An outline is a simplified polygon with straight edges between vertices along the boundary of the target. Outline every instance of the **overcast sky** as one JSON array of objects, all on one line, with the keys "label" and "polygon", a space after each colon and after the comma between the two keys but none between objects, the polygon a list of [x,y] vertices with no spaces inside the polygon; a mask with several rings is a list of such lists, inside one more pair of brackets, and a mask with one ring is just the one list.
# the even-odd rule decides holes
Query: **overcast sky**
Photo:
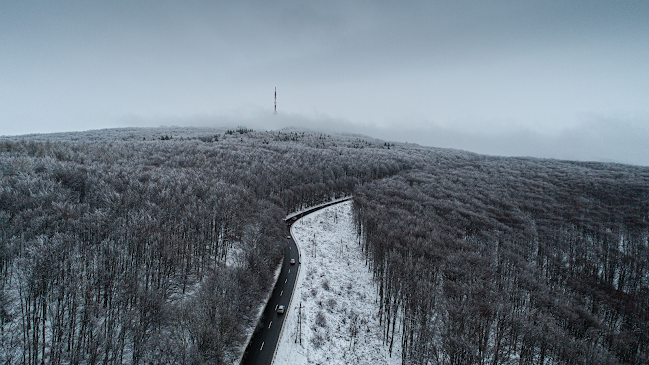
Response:
[{"label": "overcast sky", "polygon": [[[336,132],[362,133],[382,139],[464,149],[481,153],[608,161],[649,165],[649,0],[636,1],[520,1],[258,1],[0,1],[0,136],[131,126],[215,126],[244,124],[257,129],[274,129],[291,126]],[[272,116],[274,87],[278,87],[278,116]]]}]

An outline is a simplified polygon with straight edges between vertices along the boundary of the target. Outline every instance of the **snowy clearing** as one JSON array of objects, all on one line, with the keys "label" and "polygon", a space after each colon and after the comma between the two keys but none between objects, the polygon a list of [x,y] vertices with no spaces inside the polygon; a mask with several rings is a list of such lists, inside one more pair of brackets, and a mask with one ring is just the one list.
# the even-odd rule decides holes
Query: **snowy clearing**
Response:
[{"label": "snowy clearing", "polygon": [[[297,221],[290,230],[301,251],[301,268],[275,357],[274,365],[315,364],[401,364],[400,338],[395,338],[391,357],[383,338],[382,331],[379,325],[376,289],[359,245],[352,217],[352,202],[348,201],[315,212]],[[301,304],[301,344],[298,329],[299,308]]]}]

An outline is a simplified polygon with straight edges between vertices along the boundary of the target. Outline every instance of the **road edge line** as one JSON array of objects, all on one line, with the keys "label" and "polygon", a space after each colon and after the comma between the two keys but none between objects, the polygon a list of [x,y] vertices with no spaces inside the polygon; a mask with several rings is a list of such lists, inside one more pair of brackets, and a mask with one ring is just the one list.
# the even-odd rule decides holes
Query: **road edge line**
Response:
[{"label": "road edge line", "polygon": [[271,365],[274,363],[278,347],[280,343],[282,338],[284,325],[287,321],[286,317],[290,314],[290,310],[292,302],[294,291],[299,279],[299,275],[301,270],[302,263],[301,258],[301,251],[297,241],[293,233],[293,224],[303,218],[300,218],[294,222],[291,226],[290,231],[291,237],[295,243],[298,251],[298,265],[297,269],[296,276],[293,287],[291,291],[291,296],[287,307],[286,314],[281,326],[279,335],[274,349],[272,358],[270,363]]}]

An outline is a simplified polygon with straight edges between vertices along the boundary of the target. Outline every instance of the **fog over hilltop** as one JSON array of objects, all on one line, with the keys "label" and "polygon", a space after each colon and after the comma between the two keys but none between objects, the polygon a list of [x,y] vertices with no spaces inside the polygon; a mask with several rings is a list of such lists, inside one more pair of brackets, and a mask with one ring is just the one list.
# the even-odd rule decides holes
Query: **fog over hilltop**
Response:
[{"label": "fog over hilltop", "polygon": [[[649,165],[649,67],[649,4],[645,1],[534,1],[452,2],[410,0],[398,3],[369,3],[354,1],[310,2],[279,1],[271,4],[255,1],[230,3],[151,1],[132,3],[73,1],[57,4],[32,1],[0,3],[0,118],[0,136],[121,127],[245,125],[268,130],[291,126],[329,132],[361,133],[383,139],[470,150],[478,153],[605,161]],[[273,91],[276,86],[279,117],[272,119]]]}]

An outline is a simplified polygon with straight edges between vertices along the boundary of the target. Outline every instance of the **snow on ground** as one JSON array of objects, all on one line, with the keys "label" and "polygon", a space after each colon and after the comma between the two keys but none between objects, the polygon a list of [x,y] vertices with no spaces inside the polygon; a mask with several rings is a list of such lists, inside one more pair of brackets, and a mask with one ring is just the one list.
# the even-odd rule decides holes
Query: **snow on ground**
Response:
[{"label": "snow on ground", "polygon": [[308,210],[319,207],[338,202],[340,202],[348,200],[352,198],[351,194],[350,196],[346,196],[335,199],[316,205],[311,206],[307,206],[307,207],[292,213],[287,216],[286,219],[289,219],[302,213]]},{"label": "snow on ground", "polygon": [[[376,289],[359,244],[352,218],[352,202],[348,201],[322,209],[299,220],[292,226],[292,233],[301,251],[301,266],[297,283],[286,317],[274,362],[275,365],[318,364],[401,364],[400,338],[395,338],[392,356],[388,353],[388,347],[383,341],[382,331],[379,325]],[[301,344],[298,332],[298,316],[301,303]],[[352,331],[357,333],[352,342]]]}]

